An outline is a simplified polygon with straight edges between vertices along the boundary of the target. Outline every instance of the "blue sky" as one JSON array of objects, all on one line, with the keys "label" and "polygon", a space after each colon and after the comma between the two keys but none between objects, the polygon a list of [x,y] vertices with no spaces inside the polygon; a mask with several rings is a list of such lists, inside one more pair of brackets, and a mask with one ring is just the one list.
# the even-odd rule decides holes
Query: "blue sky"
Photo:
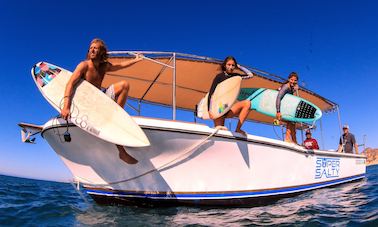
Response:
[{"label": "blue sky", "polygon": [[[368,147],[378,148],[378,124],[375,118],[377,112],[378,100],[377,90],[378,86],[378,41],[377,13],[378,3],[374,1],[281,1],[277,0],[257,1],[197,1],[41,1],[1,0],[0,5],[0,23],[1,77],[4,81],[1,91],[1,110],[0,114],[2,125],[0,149],[0,173],[41,179],[64,180],[71,178],[69,172],[44,139],[38,136],[36,145],[21,144],[18,121],[42,124],[58,114],[44,99],[36,87],[30,75],[30,68],[38,61],[47,61],[71,70],[84,58],[90,41],[96,37],[102,38],[107,44],[110,50],[133,50],[172,51],[212,57],[222,59],[229,55],[235,56],[239,63],[285,77],[292,71],[299,72],[301,85],[339,104],[342,123],[348,123],[358,142],[362,144],[362,137],[366,135]],[[336,149],[339,136],[337,117],[336,113],[325,115],[322,120],[325,149]],[[274,127],[250,124],[243,128],[252,134],[276,138]],[[179,119],[193,120],[190,113],[179,113]],[[149,116],[155,108],[146,108],[144,113]],[[164,109],[161,116],[166,117],[172,115]],[[313,135],[320,140],[319,130]]]}]

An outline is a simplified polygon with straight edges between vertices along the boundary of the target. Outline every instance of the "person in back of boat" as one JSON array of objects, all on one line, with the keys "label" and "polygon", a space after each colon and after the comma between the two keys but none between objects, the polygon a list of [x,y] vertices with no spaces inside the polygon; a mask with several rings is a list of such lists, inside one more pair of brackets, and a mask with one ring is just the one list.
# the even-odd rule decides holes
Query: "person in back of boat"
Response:
[{"label": "person in back of boat", "polygon": [[[280,87],[278,89],[278,94],[276,100],[276,118],[280,121],[282,121],[282,117],[280,109],[281,105],[281,101],[286,94],[290,94],[295,95],[297,92],[299,88],[297,83],[299,78],[297,73],[295,72],[291,72],[288,77],[288,81]],[[286,131],[285,140],[286,142],[297,143],[295,123],[293,122],[285,121],[286,123]]]},{"label": "person in back of boat", "polygon": [[[107,88],[101,88],[105,73],[118,70],[130,66],[143,59],[141,55],[137,55],[134,59],[121,62],[117,64],[113,64],[107,61],[108,57],[107,48],[105,44],[101,39],[96,38],[91,41],[87,54],[86,59],[78,64],[66,86],[64,96],[64,105],[61,111],[61,117],[67,120],[70,116],[70,109],[72,102],[72,96],[74,93],[76,86],[80,81],[82,79],[87,81],[102,91],[108,96],[114,100],[123,108],[127,99],[129,88],[129,84],[127,81],[123,80],[111,85]],[[121,145],[116,145],[119,152],[119,157],[124,161],[130,164],[135,163],[134,159],[130,157]]]},{"label": "person in back of boat", "polygon": [[351,133],[349,131],[349,127],[348,125],[344,125],[343,128],[343,134],[340,138],[339,143],[338,152],[350,153],[353,154],[353,146],[355,150],[355,154],[358,154],[358,144],[356,143],[355,136]]},{"label": "person in back of boat", "polygon": [[235,131],[244,135],[247,133],[240,129],[245,121],[250,110],[251,103],[249,100],[237,101],[231,108],[227,113],[222,116],[215,119],[213,114],[210,110],[210,104],[211,98],[218,84],[231,77],[238,76],[244,77],[245,76],[237,73],[233,71],[236,69],[240,69],[246,73],[248,78],[251,78],[253,75],[249,70],[237,64],[236,59],[232,56],[226,57],[221,66],[222,72],[216,75],[211,85],[208,97],[208,102],[209,118],[214,120],[215,127],[221,127],[225,128],[224,125],[226,118],[231,118],[236,116],[240,117]]},{"label": "person in back of boat", "polygon": [[312,138],[312,134],[310,130],[307,130],[306,133],[306,139],[303,143],[304,147],[307,149],[311,149],[311,150],[315,149],[319,149],[318,143],[316,139]]}]

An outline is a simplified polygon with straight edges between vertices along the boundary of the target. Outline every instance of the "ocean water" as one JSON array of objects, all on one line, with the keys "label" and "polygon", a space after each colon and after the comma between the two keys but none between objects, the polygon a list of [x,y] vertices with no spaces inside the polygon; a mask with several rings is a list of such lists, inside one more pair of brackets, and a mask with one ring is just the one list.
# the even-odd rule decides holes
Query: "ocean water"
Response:
[{"label": "ocean water", "polygon": [[71,184],[27,179],[0,175],[0,226],[102,226],[106,225],[115,226],[237,226],[263,225],[304,226],[378,226],[378,165],[367,167],[367,178],[361,181],[340,185],[336,187],[316,190],[304,193],[297,196],[280,200],[275,203],[265,206],[249,208],[198,208],[188,207],[150,208],[130,206],[111,206],[97,205],[88,195],[80,195]]}]

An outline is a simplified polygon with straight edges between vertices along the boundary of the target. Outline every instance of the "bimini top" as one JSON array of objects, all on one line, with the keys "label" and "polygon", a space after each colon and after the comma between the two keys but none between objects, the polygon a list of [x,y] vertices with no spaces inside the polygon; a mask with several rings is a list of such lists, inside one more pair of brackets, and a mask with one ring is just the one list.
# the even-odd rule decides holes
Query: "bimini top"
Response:
[{"label": "bimini top", "polygon": [[[222,71],[220,67],[222,60],[186,54],[167,52],[127,51],[113,51],[109,53],[109,62],[114,63],[123,61],[126,59],[135,58],[134,53],[139,53],[145,56],[144,60],[124,69],[114,72],[106,73],[103,86],[107,86],[121,80],[127,80],[130,84],[131,88],[129,92],[129,97],[136,99],[142,102],[164,105],[191,111],[195,111],[195,106],[200,100],[209,90],[215,76]],[[254,78],[242,80],[242,87],[256,87],[276,89],[287,80],[280,77],[265,72],[260,70],[244,66],[254,73]],[[300,88],[299,95],[303,98],[315,104],[324,112],[334,110],[338,105],[306,89]],[[247,120],[272,124],[273,118],[251,110]]]}]

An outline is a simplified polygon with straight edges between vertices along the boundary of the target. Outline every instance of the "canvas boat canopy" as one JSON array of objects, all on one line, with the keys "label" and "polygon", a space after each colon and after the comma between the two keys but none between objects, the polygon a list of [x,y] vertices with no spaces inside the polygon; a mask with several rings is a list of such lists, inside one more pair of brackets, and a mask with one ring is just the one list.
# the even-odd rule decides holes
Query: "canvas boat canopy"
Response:
[{"label": "canvas boat canopy", "polygon": [[[103,86],[108,86],[121,80],[127,80],[131,87],[129,93],[129,97],[144,102],[174,107],[173,108],[174,113],[176,108],[191,111],[195,111],[195,106],[205,95],[209,90],[214,77],[221,72],[220,67],[222,60],[199,56],[169,52],[126,51],[112,51],[108,60],[112,63],[118,63],[135,57],[135,53],[143,54],[145,59],[130,66],[124,69],[107,73],[104,79]],[[256,69],[242,65],[254,73],[254,77],[242,81],[241,87],[247,87],[276,89],[287,80],[278,76]],[[333,111],[338,105],[306,89],[300,88],[299,92],[299,96],[315,104],[324,112]],[[272,124],[273,118],[251,110],[248,116],[248,120],[264,123]],[[175,118],[175,112],[172,117]]]}]

